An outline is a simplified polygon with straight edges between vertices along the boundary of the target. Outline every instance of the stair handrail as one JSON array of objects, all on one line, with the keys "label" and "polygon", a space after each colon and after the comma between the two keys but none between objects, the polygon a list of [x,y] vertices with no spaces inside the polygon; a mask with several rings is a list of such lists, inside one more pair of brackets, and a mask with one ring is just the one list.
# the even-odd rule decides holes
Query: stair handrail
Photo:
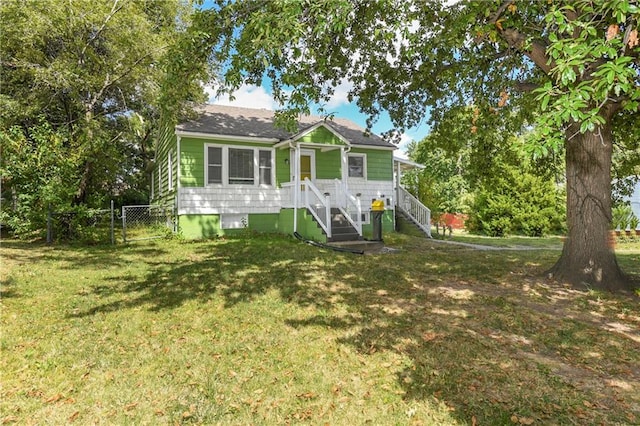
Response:
[{"label": "stair handrail", "polygon": [[431,239],[431,210],[423,204],[403,187],[398,184],[398,208],[400,209],[411,218],[422,231]]},{"label": "stair handrail", "polygon": [[[329,239],[332,235],[331,230],[331,210],[330,195],[321,193],[319,189],[307,178],[304,178],[304,200],[305,206],[312,214]],[[324,215],[319,213],[320,208],[324,208]]]},{"label": "stair handrail", "polygon": [[[345,217],[356,230],[361,237],[362,235],[362,210],[360,197],[349,193],[346,187],[342,181],[336,178],[334,181],[335,186],[336,202],[338,207]],[[355,209],[356,219],[354,220],[351,216],[349,207],[351,206]]]}]

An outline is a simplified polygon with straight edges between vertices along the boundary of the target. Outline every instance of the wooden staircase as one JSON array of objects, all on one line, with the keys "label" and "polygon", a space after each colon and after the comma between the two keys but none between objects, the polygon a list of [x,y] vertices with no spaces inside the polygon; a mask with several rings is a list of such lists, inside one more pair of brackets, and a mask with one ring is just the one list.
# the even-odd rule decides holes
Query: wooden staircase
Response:
[{"label": "wooden staircase", "polygon": [[328,242],[358,241],[363,240],[362,236],[359,235],[358,232],[344,216],[342,212],[337,208],[331,208],[331,229],[332,237],[328,238]]},{"label": "wooden staircase", "polygon": [[432,235],[426,233],[422,227],[409,215],[400,209],[396,209],[396,217],[397,229],[398,231],[412,235],[421,236],[425,236],[431,239]]},{"label": "wooden staircase", "polygon": [[[363,237],[358,234],[358,232],[344,216],[340,209],[336,208],[331,208],[331,229],[332,237],[327,237],[327,242],[339,242],[362,241]],[[316,224],[323,234],[327,235],[322,229],[315,218],[311,215],[310,215],[312,219]]]}]

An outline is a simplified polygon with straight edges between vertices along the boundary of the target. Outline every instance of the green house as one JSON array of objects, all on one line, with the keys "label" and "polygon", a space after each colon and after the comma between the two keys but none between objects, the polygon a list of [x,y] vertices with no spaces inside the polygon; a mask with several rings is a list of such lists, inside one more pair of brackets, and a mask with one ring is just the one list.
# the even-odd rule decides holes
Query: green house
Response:
[{"label": "green house", "polygon": [[164,130],[158,139],[154,169],[152,175],[152,204],[173,205],[177,215],[178,230],[187,238],[199,239],[239,232],[246,228],[260,232],[297,233],[303,237],[321,242],[356,240],[371,236],[373,226],[371,208],[373,200],[383,201],[382,232],[394,230],[396,199],[403,198],[403,211],[411,211],[407,197],[396,183],[402,170],[411,163],[393,158],[396,146],[346,120],[307,116],[300,117],[297,131],[292,133],[274,126],[274,111],[214,105],[205,105],[198,110],[198,118]]}]

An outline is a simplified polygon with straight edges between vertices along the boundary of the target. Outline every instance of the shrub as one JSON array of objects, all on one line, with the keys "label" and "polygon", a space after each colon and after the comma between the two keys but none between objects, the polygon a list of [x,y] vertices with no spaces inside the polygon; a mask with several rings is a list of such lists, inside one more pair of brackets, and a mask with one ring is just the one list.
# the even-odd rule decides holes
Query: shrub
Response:
[{"label": "shrub", "polygon": [[487,234],[491,236],[503,236],[509,234],[523,234],[529,236],[542,236],[546,234],[562,232],[565,225],[565,209],[564,198],[561,191],[556,187],[553,181],[522,171],[516,167],[505,165],[503,174],[482,184],[472,205],[467,224],[469,230]]}]

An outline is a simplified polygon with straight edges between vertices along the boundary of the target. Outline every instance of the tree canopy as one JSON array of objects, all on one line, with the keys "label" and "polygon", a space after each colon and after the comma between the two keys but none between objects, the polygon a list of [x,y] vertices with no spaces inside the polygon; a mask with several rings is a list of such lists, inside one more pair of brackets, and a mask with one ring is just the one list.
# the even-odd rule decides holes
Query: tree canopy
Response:
[{"label": "tree canopy", "polygon": [[93,2],[75,2],[9,1],[0,3],[1,41],[0,137],[2,141],[2,170],[4,207],[9,207],[10,223],[28,230],[36,228],[46,213],[46,203],[52,203],[55,209],[67,209],[74,205],[102,206],[108,197],[126,197],[142,201],[146,199],[145,189],[148,185],[145,169],[153,157],[152,145],[154,128],[159,116],[158,96],[163,83],[167,48],[173,44],[179,31],[186,25],[190,9],[178,1],[113,0]]},{"label": "tree canopy", "polygon": [[288,107],[288,116],[308,111],[310,103],[326,103],[337,86],[345,82],[351,85],[350,97],[370,119],[369,125],[385,110],[399,130],[419,123],[429,110],[434,122],[440,121],[450,109],[476,105],[477,111],[469,125],[469,132],[491,134],[498,127],[517,129],[535,124],[539,136],[530,150],[541,156],[564,149],[566,157],[568,236],[562,255],[550,274],[579,286],[592,286],[614,290],[630,287],[620,270],[606,242],[611,216],[611,160],[613,141],[612,130],[619,119],[631,124],[628,134],[637,132],[640,95],[638,28],[640,13],[637,3],[626,0],[584,0],[553,2],[462,1],[451,4],[439,1],[370,1],[332,0],[305,2],[247,0],[238,2],[219,0],[212,9],[201,11],[192,30],[207,50],[221,71],[222,89],[231,91],[244,83],[259,84],[268,77],[277,99]]}]

